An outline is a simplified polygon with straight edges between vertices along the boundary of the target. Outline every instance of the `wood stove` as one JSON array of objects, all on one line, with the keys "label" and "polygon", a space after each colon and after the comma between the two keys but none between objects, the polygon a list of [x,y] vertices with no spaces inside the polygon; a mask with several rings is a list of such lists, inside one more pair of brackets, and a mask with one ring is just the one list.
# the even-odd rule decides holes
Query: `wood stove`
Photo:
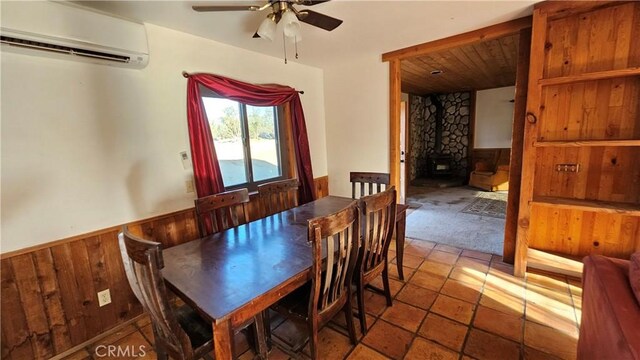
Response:
[{"label": "wood stove", "polygon": [[448,176],[452,174],[452,156],[444,154],[431,154],[428,159],[428,167],[429,175],[433,177],[444,176]]}]

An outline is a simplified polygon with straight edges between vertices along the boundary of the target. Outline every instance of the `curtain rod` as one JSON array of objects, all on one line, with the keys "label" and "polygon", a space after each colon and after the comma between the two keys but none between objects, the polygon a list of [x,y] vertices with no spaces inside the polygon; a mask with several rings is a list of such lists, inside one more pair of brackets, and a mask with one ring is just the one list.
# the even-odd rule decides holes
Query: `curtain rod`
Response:
[{"label": "curtain rod", "polygon": [[[189,78],[191,76],[188,72],[184,71],[182,71],[182,74],[184,78]],[[304,94],[304,91],[300,90],[301,91],[296,91],[300,94]]]}]

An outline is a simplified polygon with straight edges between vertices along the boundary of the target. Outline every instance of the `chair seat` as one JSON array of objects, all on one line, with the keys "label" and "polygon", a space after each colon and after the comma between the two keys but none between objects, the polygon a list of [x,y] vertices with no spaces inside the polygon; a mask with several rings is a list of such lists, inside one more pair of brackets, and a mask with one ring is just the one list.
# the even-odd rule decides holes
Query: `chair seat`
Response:
[{"label": "chair seat", "polygon": [[198,313],[188,305],[182,305],[174,310],[177,320],[190,339],[192,347],[194,351],[213,339],[212,324],[206,321],[198,315]]}]

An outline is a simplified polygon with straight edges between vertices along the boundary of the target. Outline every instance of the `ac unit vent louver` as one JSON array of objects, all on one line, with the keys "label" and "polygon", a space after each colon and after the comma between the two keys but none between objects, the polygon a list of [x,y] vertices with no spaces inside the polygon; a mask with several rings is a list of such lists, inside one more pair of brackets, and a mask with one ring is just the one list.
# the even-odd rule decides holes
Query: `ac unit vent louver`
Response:
[{"label": "ac unit vent louver", "polygon": [[2,12],[0,12],[0,43],[2,52],[11,52],[26,55],[70,60],[122,67],[140,69],[145,67],[149,60],[149,53],[145,25],[91,10],[74,4],[49,1],[8,1],[2,3]]},{"label": "ac unit vent louver", "polygon": [[123,63],[130,63],[131,58],[127,56],[122,56],[100,52],[83,49],[57,45],[34,41],[4,36],[0,36],[0,42],[8,45],[32,49],[66,54],[113,61],[117,61]]}]

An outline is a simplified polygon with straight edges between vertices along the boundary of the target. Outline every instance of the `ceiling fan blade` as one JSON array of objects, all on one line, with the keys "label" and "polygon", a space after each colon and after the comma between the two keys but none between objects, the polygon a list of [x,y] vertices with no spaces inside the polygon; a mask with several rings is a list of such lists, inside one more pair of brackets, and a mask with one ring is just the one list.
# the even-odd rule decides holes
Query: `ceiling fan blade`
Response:
[{"label": "ceiling fan blade", "polygon": [[329,31],[333,30],[343,23],[343,21],[311,10],[304,10],[300,12],[299,20],[303,22],[323,29]]},{"label": "ceiling fan blade", "polygon": [[298,4],[306,6],[312,6],[326,2],[331,1],[329,0],[303,0]]},{"label": "ceiling fan blade", "polygon": [[192,6],[192,9],[198,12],[203,12],[224,11],[255,11],[259,10],[261,6],[257,5],[231,5],[227,6]]}]

